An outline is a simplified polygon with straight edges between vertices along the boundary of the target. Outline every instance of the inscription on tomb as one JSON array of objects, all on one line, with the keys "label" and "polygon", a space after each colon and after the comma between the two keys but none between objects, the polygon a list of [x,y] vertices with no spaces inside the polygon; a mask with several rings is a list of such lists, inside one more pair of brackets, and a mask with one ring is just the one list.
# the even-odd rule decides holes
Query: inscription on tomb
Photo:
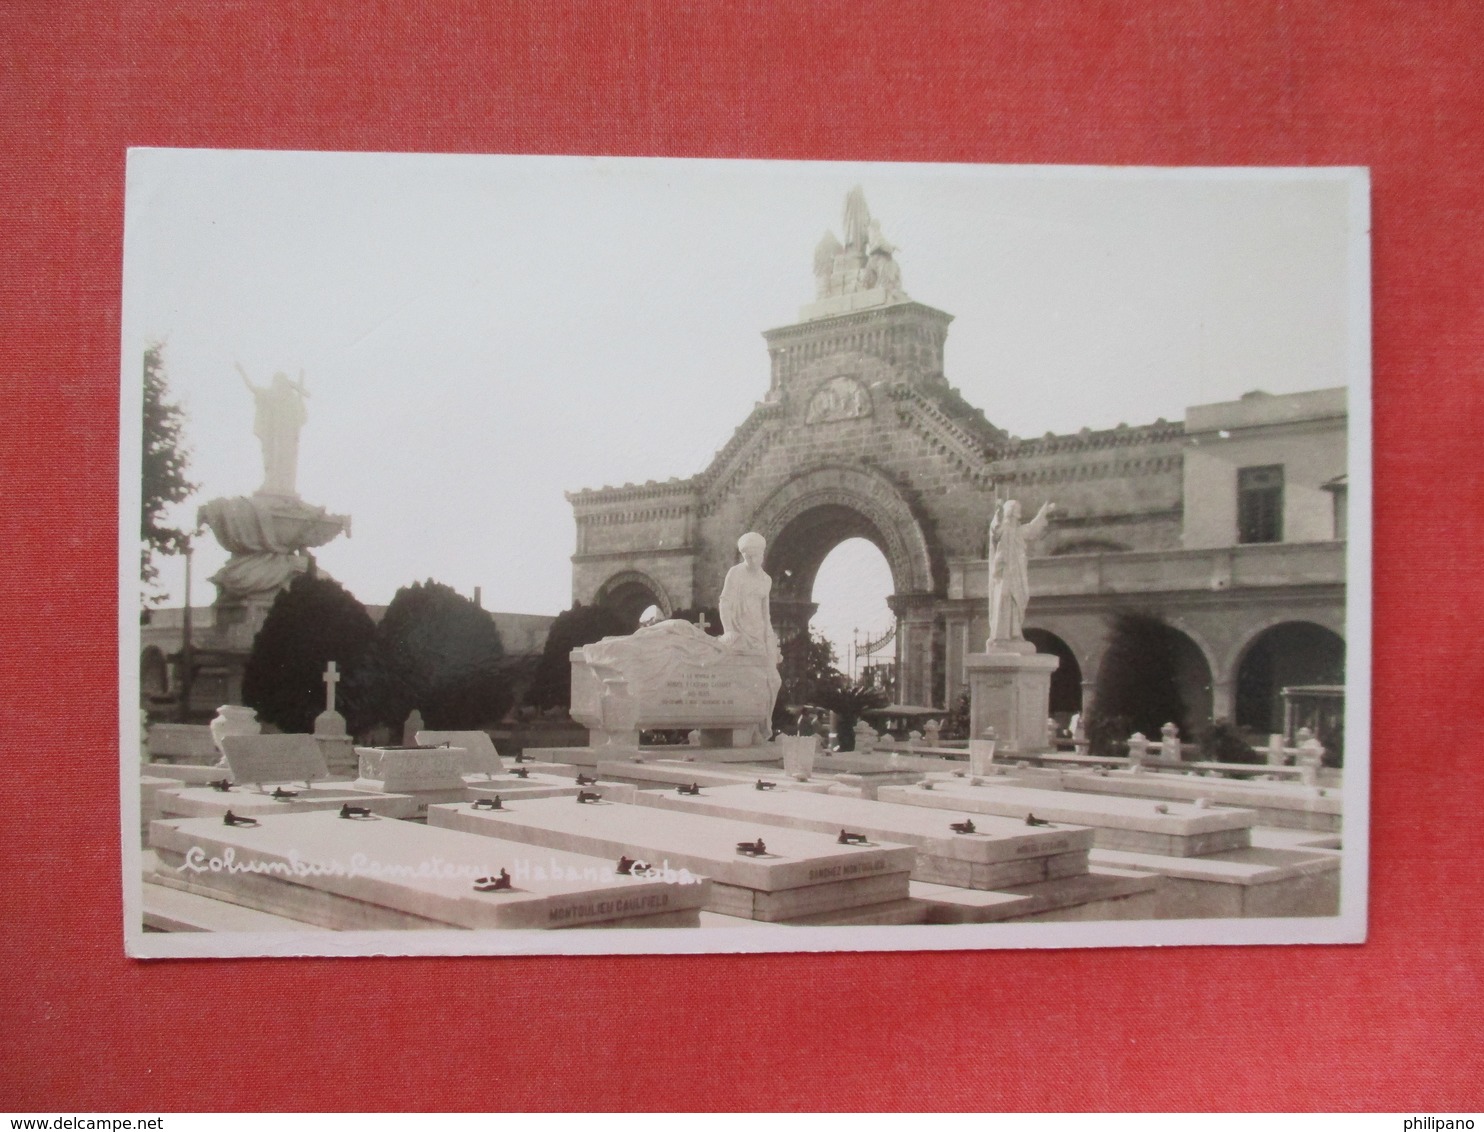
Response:
[{"label": "inscription on tomb", "polygon": [[885,870],[887,863],[885,859],[878,858],[865,862],[852,862],[809,869],[807,876],[808,881],[824,881],[856,877]]},{"label": "inscription on tomb", "polygon": [[1038,840],[1034,843],[1017,846],[1016,851],[1017,855],[1044,855],[1055,852],[1070,851],[1073,847],[1071,841],[1065,838],[1061,838],[1053,841],[1043,840]]},{"label": "inscription on tomb", "polygon": [[548,923],[591,920],[621,915],[659,912],[669,906],[670,898],[666,892],[644,894],[640,896],[588,901],[581,903],[555,905],[548,910]]},{"label": "inscription on tomb", "polygon": [[698,670],[664,681],[658,700],[662,707],[728,707],[735,702],[735,680],[714,671]]}]

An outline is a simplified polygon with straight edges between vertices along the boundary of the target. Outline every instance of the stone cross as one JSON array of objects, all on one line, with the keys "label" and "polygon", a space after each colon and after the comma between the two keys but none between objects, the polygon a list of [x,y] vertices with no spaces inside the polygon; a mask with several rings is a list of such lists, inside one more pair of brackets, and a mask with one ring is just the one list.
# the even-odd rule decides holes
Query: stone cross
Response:
[{"label": "stone cross", "polygon": [[326,686],[326,712],[335,712],[336,686],[341,679],[335,660],[330,660],[323,675],[322,679]]},{"label": "stone cross", "polygon": [[708,631],[709,625],[705,612],[701,612],[698,619],[698,625],[703,633]]}]

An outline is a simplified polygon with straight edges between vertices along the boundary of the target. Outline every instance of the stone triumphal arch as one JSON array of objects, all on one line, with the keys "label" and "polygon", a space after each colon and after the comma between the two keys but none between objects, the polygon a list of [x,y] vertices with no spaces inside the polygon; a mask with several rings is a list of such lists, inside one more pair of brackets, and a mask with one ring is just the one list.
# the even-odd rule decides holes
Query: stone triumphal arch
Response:
[{"label": "stone triumphal arch", "polygon": [[[1017,498],[1028,515],[1049,499],[1058,503],[1058,516],[1034,560],[1027,637],[1068,659],[1059,701],[1069,708],[1079,681],[1083,709],[1095,688],[1111,615],[1126,608],[1165,617],[1189,637],[1224,643],[1247,638],[1246,627],[1273,615],[1269,606],[1322,608],[1326,625],[1343,621],[1343,542],[1305,546],[1290,579],[1283,547],[1240,548],[1258,552],[1260,586],[1233,585],[1233,562],[1207,549],[1187,550],[1181,521],[1187,504],[1183,467],[1191,431],[1180,421],[1021,440],[1010,436],[964,399],[945,377],[944,348],[952,315],[908,297],[893,252],[857,188],[847,198],[843,241],[828,233],[815,252],[816,297],[792,324],[763,332],[771,367],[767,392],[706,469],[691,478],[569,493],[577,524],[572,596],[583,603],[605,602],[631,615],[654,604],[663,612],[715,605],[740,533],[755,529],[769,540],[765,567],[774,579],[773,615],[782,636],[807,629],[814,578],[825,556],[847,538],[865,537],[884,554],[893,580],[899,700],[942,707],[965,688],[965,655],[985,647],[987,527],[997,498]],[[1216,663],[1201,707],[1230,711],[1237,674]],[[1343,473],[1343,405],[1340,401],[1338,458],[1327,477]]]}]

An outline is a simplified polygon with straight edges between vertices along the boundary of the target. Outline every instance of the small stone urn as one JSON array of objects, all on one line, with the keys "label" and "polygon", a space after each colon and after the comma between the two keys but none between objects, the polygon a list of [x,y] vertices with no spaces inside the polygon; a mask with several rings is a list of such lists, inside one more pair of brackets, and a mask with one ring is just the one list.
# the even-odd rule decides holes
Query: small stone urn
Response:
[{"label": "small stone urn", "polygon": [[221,705],[209,725],[209,730],[216,748],[221,756],[218,766],[227,766],[226,758],[222,743],[224,737],[230,735],[255,735],[261,733],[261,724],[256,718],[255,709],[239,705]]}]

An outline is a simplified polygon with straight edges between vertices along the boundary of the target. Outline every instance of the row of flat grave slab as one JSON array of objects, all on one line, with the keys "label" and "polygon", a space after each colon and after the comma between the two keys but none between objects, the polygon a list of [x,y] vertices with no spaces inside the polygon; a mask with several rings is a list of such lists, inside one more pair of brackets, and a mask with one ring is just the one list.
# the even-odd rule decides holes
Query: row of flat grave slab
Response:
[{"label": "row of flat grave slab", "polygon": [[637,799],[641,805],[728,820],[817,833],[837,838],[858,835],[868,844],[909,845],[916,851],[911,873],[915,879],[979,889],[1003,888],[1085,873],[1093,840],[1091,830],[1063,825],[1030,828],[1022,822],[842,796],[759,790],[744,786],[728,786],[689,796],[671,792],[641,792]]},{"label": "row of flat grave slab", "polygon": [[169,764],[152,762],[141,764],[140,772],[142,777],[168,779],[172,780],[178,785],[206,785],[224,777],[224,768],[216,765]]},{"label": "row of flat grave slab", "polygon": [[931,924],[972,924],[1011,922],[1088,922],[1154,919],[1156,915],[1160,877],[1142,870],[1092,866],[1086,873],[999,890],[979,890],[915,880],[909,886],[913,899],[926,907],[924,922]]},{"label": "row of flat grave slab", "polygon": [[831,785],[830,779],[813,779],[802,782],[778,773],[777,767],[751,766],[740,764],[699,766],[693,763],[660,761],[645,763],[619,762],[599,763],[595,769],[599,781],[631,783],[642,788],[661,789],[693,784],[708,788],[728,786],[756,786],[759,781],[769,785],[764,788],[811,793],[824,793]]},{"label": "row of flat grave slab", "polygon": [[[468,805],[432,806],[428,812],[429,825],[601,857],[614,862],[625,857],[664,870],[711,878],[707,910],[744,918],[780,922],[818,914],[844,914],[906,900],[915,851],[907,846],[839,844],[831,835],[782,828],[757,821],[740,822],[605,800],[580,805],[566,799],[517,800],[498,811],[478,810]],[[738,847],[762,842],[760,853],[743,854]]]},{"label": "row of flat grave slab", "polygon": [[146,883],[141,886],[143,891],[143,925],[146,931],[173,933],[255,933],[322,932],[329,929],[261,911],[214,897],[160,883]]},{"label": "row of flat grave slab", "polygon": [[627,761],[635,758],[665,760],[679,759],[701,763],[761,763],[778,765],[782,756],[772,745],[733,748],[672,745],[648,747],[627,747],[615,744],[611,745],[572,747],[526,748],[524,754],[534,760],[561,763],[584,768],[596,767],[600,762]]},{"label": "row of flat grave slab", "polygon": [[211,787],[185,787],[160,792],[155,801],[161,817],[212,818],[223,819],[229,811],[238,817],[260,817],[271,814],[338,810],[344,806],[360,807],[386,818],[409,819],[416,815],[418,802],[412,796],[351,789],[344,782],[315,782],[308,786],[238,787],[222,790]]},{"label": "row of flat grave slab", "polygon": [[1158,874],[1161,879],[1154,918],[1168,919],[1334,916],[1339,913],[1341,855],[1327,850],[1288,850],[1251,847],[1198,857],[1181,858],[1115,850],[1094,849],[1090,859],[1097,866],[1140,870]]},{"label": "row of flat grave slab", "polygon": [[138,781],[140,804],[141,842],[147,845],[149,825],[152,821],[165,815],[158,804],[162,793],[180,790],[182,786],[180,779],[145,775],[141,775]]},{"label": "row of flat grave slab", "polygon": [[1060,784],[1064,789],[1093,794],[1130,796],[1192,801],[1204,797],[1218,805],[1240,807],[1255,811],[1261,825],[1339,833],[1342,827],[1343,805],[1341,792],[1335,788],[1306,786],[1298,783],[1270,781],[1238,781],[1192,775],[1120,771],[1109,771],[1105,773],[1089,772],[1060,774]]},{"label": "row of flat grave slab", "polygon": [[[984,785],[956,782],[934,784],[934,789],[910,788],[882,792],[893,799],[916,805],[1002,814],[1020,813],[1074,820],[1095,830],[1096,844],[1089,858],[1093,865],[1146,871],[1161,877],[1155,916],[1161,919],[1266,916],[1324,916],[1338,913],[1339,855],[1324,850],[1251,847],[1251,831],[1257,815],[1245,809],[1199,808],[1182,803]],[[1240,832],[1240,844],[1221,848],[1208,847],[1234,835],[1232,829]],[[1173,838],[1181,852],[1160,847],[1162,838]],[[1128,847],[1146,838],[1153,843],[1142,849]]]},{"label": "row of flat grave slab", "polygon": [[[580,927],[695,927],[710,886],[701,877],[686,885],[617,873],[611,861],[566,851],[469,835],[379,816],[348,820],[331,811],[265,816],[250,826],[227,826],[217,819],[164,819],[151,825],[151,842],[157,861],[151,882],[335,930],[484,929],[554,929]],[[488,884],[502,875],[509,878],[505,887]]]},{"label": "row of flat grave slab", "polygon": [[[1290,782],[1254,780],[1239,781],[1199,774],[1193,771],[1177,772],[1112,770],[1068,771],[1051,768],[995,766],[992,773],[1032,788],[1172,801],[1194,802],[1204,798],[1215,807],[1247,809],[1256,812],[1259,826],[1339,834],[1342,828],[1343,798],[1340,789],[1324,786],[1311,786]],[[984,782],[1001,780],[994,777],[984,776]]]},{"label": "row of flat grave slab", "polygon": [[1250,845],[1250,830],[1257,820],[1254,812],[1235,809],[1201,808],[1192,803],[1162,802],[1137,798],[1093,795],[1006,785],[1000,780],[948,780],[929,781],[910,787],[884,787],[879,794],[883,801],[1027,821],[1045,820],[1091,827],[1095,846],[1173,856],[1197,856]]}]

